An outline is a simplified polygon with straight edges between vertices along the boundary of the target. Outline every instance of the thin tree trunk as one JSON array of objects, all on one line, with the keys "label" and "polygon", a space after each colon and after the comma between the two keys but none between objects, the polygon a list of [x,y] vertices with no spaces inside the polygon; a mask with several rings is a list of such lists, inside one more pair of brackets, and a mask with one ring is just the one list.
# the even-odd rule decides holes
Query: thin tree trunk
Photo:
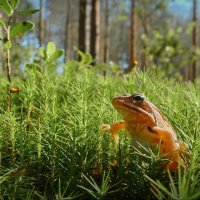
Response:
[{"label": "thin tree trunk", "polygon": [[[74,25],[74,20],[72,15],[71,19],[71,23],[69,25],[69,30],[70,28],[69,34],[69,38],[70,42],[69,43],[69,48],[68,46],[69,50],[69,53],[68,51],[69,55],[67,56],[72,57],[74,57],[73,52],[73,48],[75,42],[76,44],[76,47],[78,45],[77,42],[79,40],[76,40],[76,42],[74,40],[74,34],[75,36],[74,32],[74,28],[75,30]],[[77,33],[77,28],[76,31]],[[72,9],[73,11],[73,8]]]},{"label": "thin tree trunk", "polygon": [[190,78],[189,73],[190,75],[190,71],[191,65],[190,67],[191,63],[189,63],[189,64],[184,66],[184,79],[185,81],[189,81]]},{"label": "thin tree trunk", "polygon": [[86,47],[86,52],[89,53],[90,51],[90,22],[91,18],[90,20],[91,5],[91,0],[87,0],[86,13],[86,43],[85,41]]},{"label": "thin tree trunk", "polygon": [[84,52],[85,52],[86,46],[85,47],[86,31],[86,27],[85,29],[86,23],[86,9],[87,1],[85,0],[80,0],[79,11],[79,49]]},{"label": "thin tree trunk", "polygon": [[47,19],[45,22],[45,34],[44,43],[47,44],[49,40],[50,42],[51,39],[51,35],[50,26],[51,24],[50,19]]},{"label": "thin tree trunk", "polygon": [[104,44],[103,59],[104,63],[107,63],[109,59],[109,4],[108,0],[106,0],[105,7],[105,28],[104,32],[105,30],[104,35]]},{"label": "thin tree trunk", "polygon": [[[145,71],[143,70],[147,69],[149,64],[148,59],[144,50],[143,50],[141,54],[141,60],[140,58],[141,62],[140,65],[142,70]],[[145,35],[148,35],[148,21],[146,18],[144,19],[139,20],[141,21],[141,24],[143,28]]]},{"label": "thin tree trunk", "polygon": [[67,0],[67,10],[66,19],[65,34],[64,48],[65,52],[65,56],[64,61],[66,62],[69,55],[69,50],[70,52],[69,47],[69,34],[70,28],[69,30],[70,18],[71,2],[71,0]]},{"label": "thin tree trunk", "polygon": [[41,47],[43,43],[43,33],[44,29],[43,31],[44,26],[43,21],[43,0],[40,0],[40,8],[39,23],[39,46]]},{"label": "thin tree trunk", "polygon": [[99,32],[100,20],[100,0],[92,0],[91,20],[91,29],[90,36],[90,52],[93,57],[95,61],[93,64],[94,64],[99,61],[99,57],[100,43],[100,36]]},{"label": "thin tree trunk", "polygon": [[131,3],[131,18],[130,35],[130,53],[129,68],[129,72],[134,68],[136,64],[135,65],[136,57],[136,19],[135,4],[135,0],[132,0]]},{"label": "thin tree trunk", "polygon": [[[0,42],[0,52],[2,52],[0,56],[0,64],[2,67],[1,71],[2,69],[2,73],[4,70],[4,66],[3,55],[2,56],[3,50],[3,43],[1,39]],[[3,38],[3,30],[1,26],[0,29],[0,38]],[[0,11],[0,19],[1,17],[2,19],[3,15]]]},{"label": "thin tree trunk", "polygon": [[[197,0],[193,0],[193,23],[195,24],[193,28],[192,37],[192,43],[193,49],[195,49],[197,45],[197,26],[196,28],[197,22]],[[196,61],[193,61],[192,66],[191,77],[191,81],[194,81],[196,77]]]}]

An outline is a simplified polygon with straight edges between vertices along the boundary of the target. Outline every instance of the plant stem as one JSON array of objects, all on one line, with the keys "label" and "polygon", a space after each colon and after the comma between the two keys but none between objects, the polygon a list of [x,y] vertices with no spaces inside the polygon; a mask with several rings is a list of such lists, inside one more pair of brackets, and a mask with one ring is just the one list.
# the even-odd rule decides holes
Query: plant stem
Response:
[{"label": "plant stem", "polygon": [[[10,48],[7,48],[6,53],[6,65],[7,77],[8,81],[7,88],[7,109],[9,113],[11,110],[11,94],[10,89],[11,77],[11,73],[10,58]],[[7,41],[10,41],[10,20],[9,20],[7,29],[6,33],[7,31]]]},{"label": "plant stem", "polygon": [[[7,79],[8,80],[7,87],[7,110],[10,114],[11,110],[11,94],[10,90],[11,80],[11,74],[10,57],[10,47],[7,47],[6,50],[6,63]],[[7,130],[6,133],[7,131],[6,140],[6,152],[9,152],[9,135],[10,129],[9,125],[7,125],[6,130]],[[8,21],[8,25],[6,29],[6,42],[9,41],[10,41],[10,24],[11,16]]]}]

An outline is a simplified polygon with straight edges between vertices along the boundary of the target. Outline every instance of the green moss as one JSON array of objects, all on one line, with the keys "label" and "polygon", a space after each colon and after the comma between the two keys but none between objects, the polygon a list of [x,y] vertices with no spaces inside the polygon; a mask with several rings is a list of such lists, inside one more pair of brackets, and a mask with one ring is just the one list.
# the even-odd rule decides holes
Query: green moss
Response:
[{"label": "green moss", "polygon": [[[20,87],[20,94],[12,94],[12,110],[10,114],[6,110],[6,81],[2,79],[0,102],[0,151],[0,197],[10,199],[71,199],[119,199],[158,198],[163,199],[168,198],[186,199],[190,197],[194,199],[199,199],[199,148],[200,142],[199,138],[200,95],[199,84],[183,83],[162,77],[160,73],[146,72],[137,72],[127,75],[108,75],[104,77],[92,70],[80,68],[75,70],[75,66],[71,63],[66,66],[64,75],[46,74],[29,69],[24,79],[14,78],[12,85]],[[126,93],[142,93],[164,113],[177,132],[178,138],[186,143],[192,156],[186,161],[189,166],[187,172],[171,175],[163,170],[160,156],[146,149],[146,154],[139,152],[132,147],[129,138],[120,133],[120,143],[116,150],[109,133],[100,134],[98,128],[101,123],[111,123],[122,118],[111,105],[111,98]]]}]

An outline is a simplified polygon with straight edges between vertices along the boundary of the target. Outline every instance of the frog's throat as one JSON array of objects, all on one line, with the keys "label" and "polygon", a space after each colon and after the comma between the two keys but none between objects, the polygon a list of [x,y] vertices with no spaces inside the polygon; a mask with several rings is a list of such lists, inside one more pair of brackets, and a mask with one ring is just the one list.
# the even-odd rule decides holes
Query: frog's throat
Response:
[{"label": "frog's throat", "polygon": [[157,120],[154,114],[152,114],[137,106],[131,103],[128,103],[121,99],[117,99],[117,101],[116,99],[114,105],[117,109],[118,110],[128,110],[130,112],[135,112],[142,113],[152,119],[152,121],[154,121],[157,125]]}]

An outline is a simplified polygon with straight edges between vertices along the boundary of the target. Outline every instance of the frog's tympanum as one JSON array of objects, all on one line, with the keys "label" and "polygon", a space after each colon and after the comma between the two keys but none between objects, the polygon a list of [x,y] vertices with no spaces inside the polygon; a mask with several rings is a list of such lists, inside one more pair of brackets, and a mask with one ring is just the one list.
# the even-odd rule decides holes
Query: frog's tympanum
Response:
[{"label": "frog's tympanum", "polygon": [[179,142],[176,135],[175,131],[169,122],[166,118],[157,107],[147,100],[146,100],[144,96],[140,94],[136,94],[132,95],[126,95],[117,97],[112,100],[113,105],[119,113],[123,116],[123,120],[111,125],[107,128],[112,134],[116,141],[118,141],[118,131],[124,129],[128,130],[128,132],[134,143],[139,143],[146,147],[151,147],[153,150],[159,146],[160,150],[160,154],[165,158],[170,159],[166,166],[167,169],[172,170],[177,170],[179,165],[185,168],[185,164],[181,156],[181,151],[185,148],[183,143]]}]

